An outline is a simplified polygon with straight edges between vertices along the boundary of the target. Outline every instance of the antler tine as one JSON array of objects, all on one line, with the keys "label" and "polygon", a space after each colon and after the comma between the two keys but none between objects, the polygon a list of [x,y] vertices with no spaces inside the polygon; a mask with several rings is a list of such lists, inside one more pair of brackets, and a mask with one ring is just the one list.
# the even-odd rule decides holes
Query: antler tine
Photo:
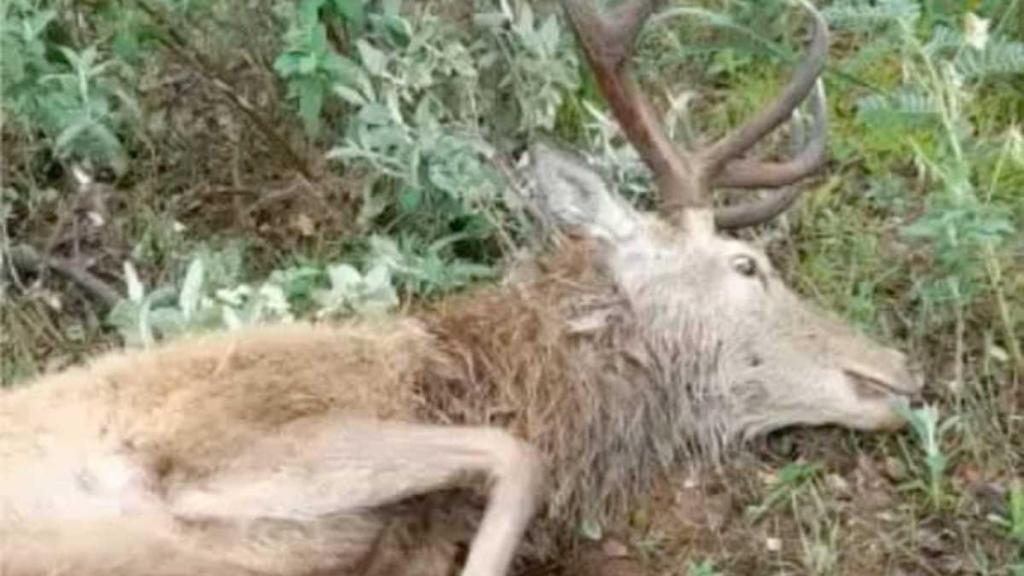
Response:
[{"label": "antler tine", "polygon": [[[811,137],[801,151],[785,162],[766,162],[749,159],[734,160],[727,165],[714,181],[714,185],[735,188],[780,187],[795,183],[816,169],[824,162],[826,155],[826,101],[823,84],[819,79],[810,98],[810,103],[813,125]],[[793,188],[782,191],[758,201],[735,206],[720,207],[715,210],[715,223],[719,229],[734,229],[752,226],[771,220],[786,210],[801,195],[802,189]]]},{"label": "antler tine", "polygon": [[781,162],[769,162],[753,159],[739,159],[729,162],[713,180],[713,186],[737,188],[776,187],[785,186],[796,182],[815,170],[824,162],[826,156],[827,124],[826,100],[823,84],[819,79],[809,99],[813,125],[810,139],[800,152],[788,160]]},{"label": "antler tine", "polygon": [[709,206],[710,200],[704,192],[704,172],[697,167],[695,160],[677,149],[662,128],[660,120],[652,105],[639,88],[629,69],[628,60],[635,40],[644,23],[652,13],[658,0],[632,0],[618,6],[606,16],[600,15],[594,5],[596,0],[562,0],[565,8],[587,61],[594,72],[599,87],[626,136],[652,171],[662,196],[659,209],[667,216],[674,219],[687,208]]},{"label": "antler tine", "polygon": [[[761,139],[788,119],[793,111],[803,102],[814,87],[824,68],[828,47],[828,28],[823,16],[806,0],[799,1],[811,14],[814,24],[813,35],[807,55],[783,91],[773,102],[743,125],[716,142],[702,154],[702,159],[713,181],[718,174],[723,171],[728,162],[741,156]],[[755,186],[755,177],[749,175],[750,186]]]}]

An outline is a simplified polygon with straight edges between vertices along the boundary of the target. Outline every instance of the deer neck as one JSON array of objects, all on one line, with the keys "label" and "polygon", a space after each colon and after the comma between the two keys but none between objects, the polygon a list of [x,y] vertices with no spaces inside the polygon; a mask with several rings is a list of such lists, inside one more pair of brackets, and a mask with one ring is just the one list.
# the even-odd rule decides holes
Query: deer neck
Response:
[{"label": "deer neck", "polygon": [[645,334],[625,298],[594,270],[586,245],[566,249],[532,278],[506,286],[485,289],[455,299],[421,317],[443,349],[442,359],[425,376],[423,394],[434,419],[467,424],[503,426],[532,442],[547,456],[553,479],[548,504],[550,518],[604,520],[608,514],[621,511],[659,475],[707,446],[717,449],[716,421],[700,402],[709,381],[708,366],[689,357],[699,358],[699,350],[663,350]]}]

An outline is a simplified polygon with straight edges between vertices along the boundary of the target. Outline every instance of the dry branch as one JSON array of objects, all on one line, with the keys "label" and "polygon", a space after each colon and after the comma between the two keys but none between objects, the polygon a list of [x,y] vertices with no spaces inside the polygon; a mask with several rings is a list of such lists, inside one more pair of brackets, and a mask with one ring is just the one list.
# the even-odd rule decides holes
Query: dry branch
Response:
[{"label": "dry branch", "polygon": [[8,254],[12,265],[16,270],[32,273],[41,273],[47,270],[52,270],[78,286],[91,297],[107,308],[111,308],[123,299],[122,295],[107,283],[97,277],[81,266],[70,260],[51,256],[44,256],[29,245],[19,245],[11,248]]}]

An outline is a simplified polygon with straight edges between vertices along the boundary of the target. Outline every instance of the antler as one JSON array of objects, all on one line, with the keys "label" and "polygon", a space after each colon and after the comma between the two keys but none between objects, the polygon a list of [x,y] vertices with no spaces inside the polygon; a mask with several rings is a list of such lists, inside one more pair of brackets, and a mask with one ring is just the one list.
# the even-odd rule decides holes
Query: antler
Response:
[{"label": "antler", "polygon": [[[664,131],[652,105],[639,88],[629,69],[628,60],[638,33],[661,0],[630,0],[601,16],[595,8],[595,0],[562,0],[588,63],[594,71],[597,83],[627,137],[652,171],[661,194],[660,211],[671,219],[678,220],[687,210],[711,207],[711,189],[718,186],[738,188],[775,188],[795,183],[820,167],[825,159],[826,137],[825,95],[819,77],[824,67],[828,46],[827,24],[819,12],[805,0],[798,0],[812,14],[814,29],[807,55],[779,96],[751,119],[707,148],[686,152],[677,148]],[[790,159],[779,162],[742,158],[756,143],[783,123],[809,95],[813,126],[811,135],[803,149]],[[798,191],[786,190],[763,200],[715,210],[715,224],[721,228],[739,228],[764,222],[783,212],[799,195]]]}]

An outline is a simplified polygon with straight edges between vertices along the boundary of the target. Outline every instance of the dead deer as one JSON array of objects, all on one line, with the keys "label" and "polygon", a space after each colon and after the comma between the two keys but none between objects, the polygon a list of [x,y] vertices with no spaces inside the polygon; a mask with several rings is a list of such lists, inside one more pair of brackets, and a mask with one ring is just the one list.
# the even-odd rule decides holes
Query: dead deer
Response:
[{"label": "dead deer", "polygon": [[[760,250],[715,231],[762,223],[783,211],[797,195],[789,191],[743,207],[712,208],[712,188],[769,188],[794,184],[824,164],[826,107],[819,79],[827,51],[827,24],[809,4],[814,30],[808,55],[778,98],[743,126],[702,150],[680,151],[668,138],[626,65],[636,35],[655,8],[653,0],[632,0],[601,16],[589,0],[563,0],[580,45],[618,122],[657,179],[661,215],[640,214],[611,190],[598,173],[573,155],[543,145],[532,149],[530,168],[540,212],[567,238],[511,283],[481,288],[402,317],[325,325],[297,324],[262,327],[174,341],[143,351],[115,353],[2,394],[0,409],[0,570],[3,575],[451,574],[495,576],[507,574],[518,554],[552,554],[582,519],[604,519],[639,495],[651,480],[692,458],[714,457],[744,440],[785,426],[830,424],[866,430],[899,426],[891,401],[920,391],[901,353],[876,343],[800,299],[784,285]],[[814,120],[807,146],[789,160],[770,162],[745,157],[754,144],[783,123],[807,99]],[[471,523],[464,560],[458,549],[466,521]]]}]

